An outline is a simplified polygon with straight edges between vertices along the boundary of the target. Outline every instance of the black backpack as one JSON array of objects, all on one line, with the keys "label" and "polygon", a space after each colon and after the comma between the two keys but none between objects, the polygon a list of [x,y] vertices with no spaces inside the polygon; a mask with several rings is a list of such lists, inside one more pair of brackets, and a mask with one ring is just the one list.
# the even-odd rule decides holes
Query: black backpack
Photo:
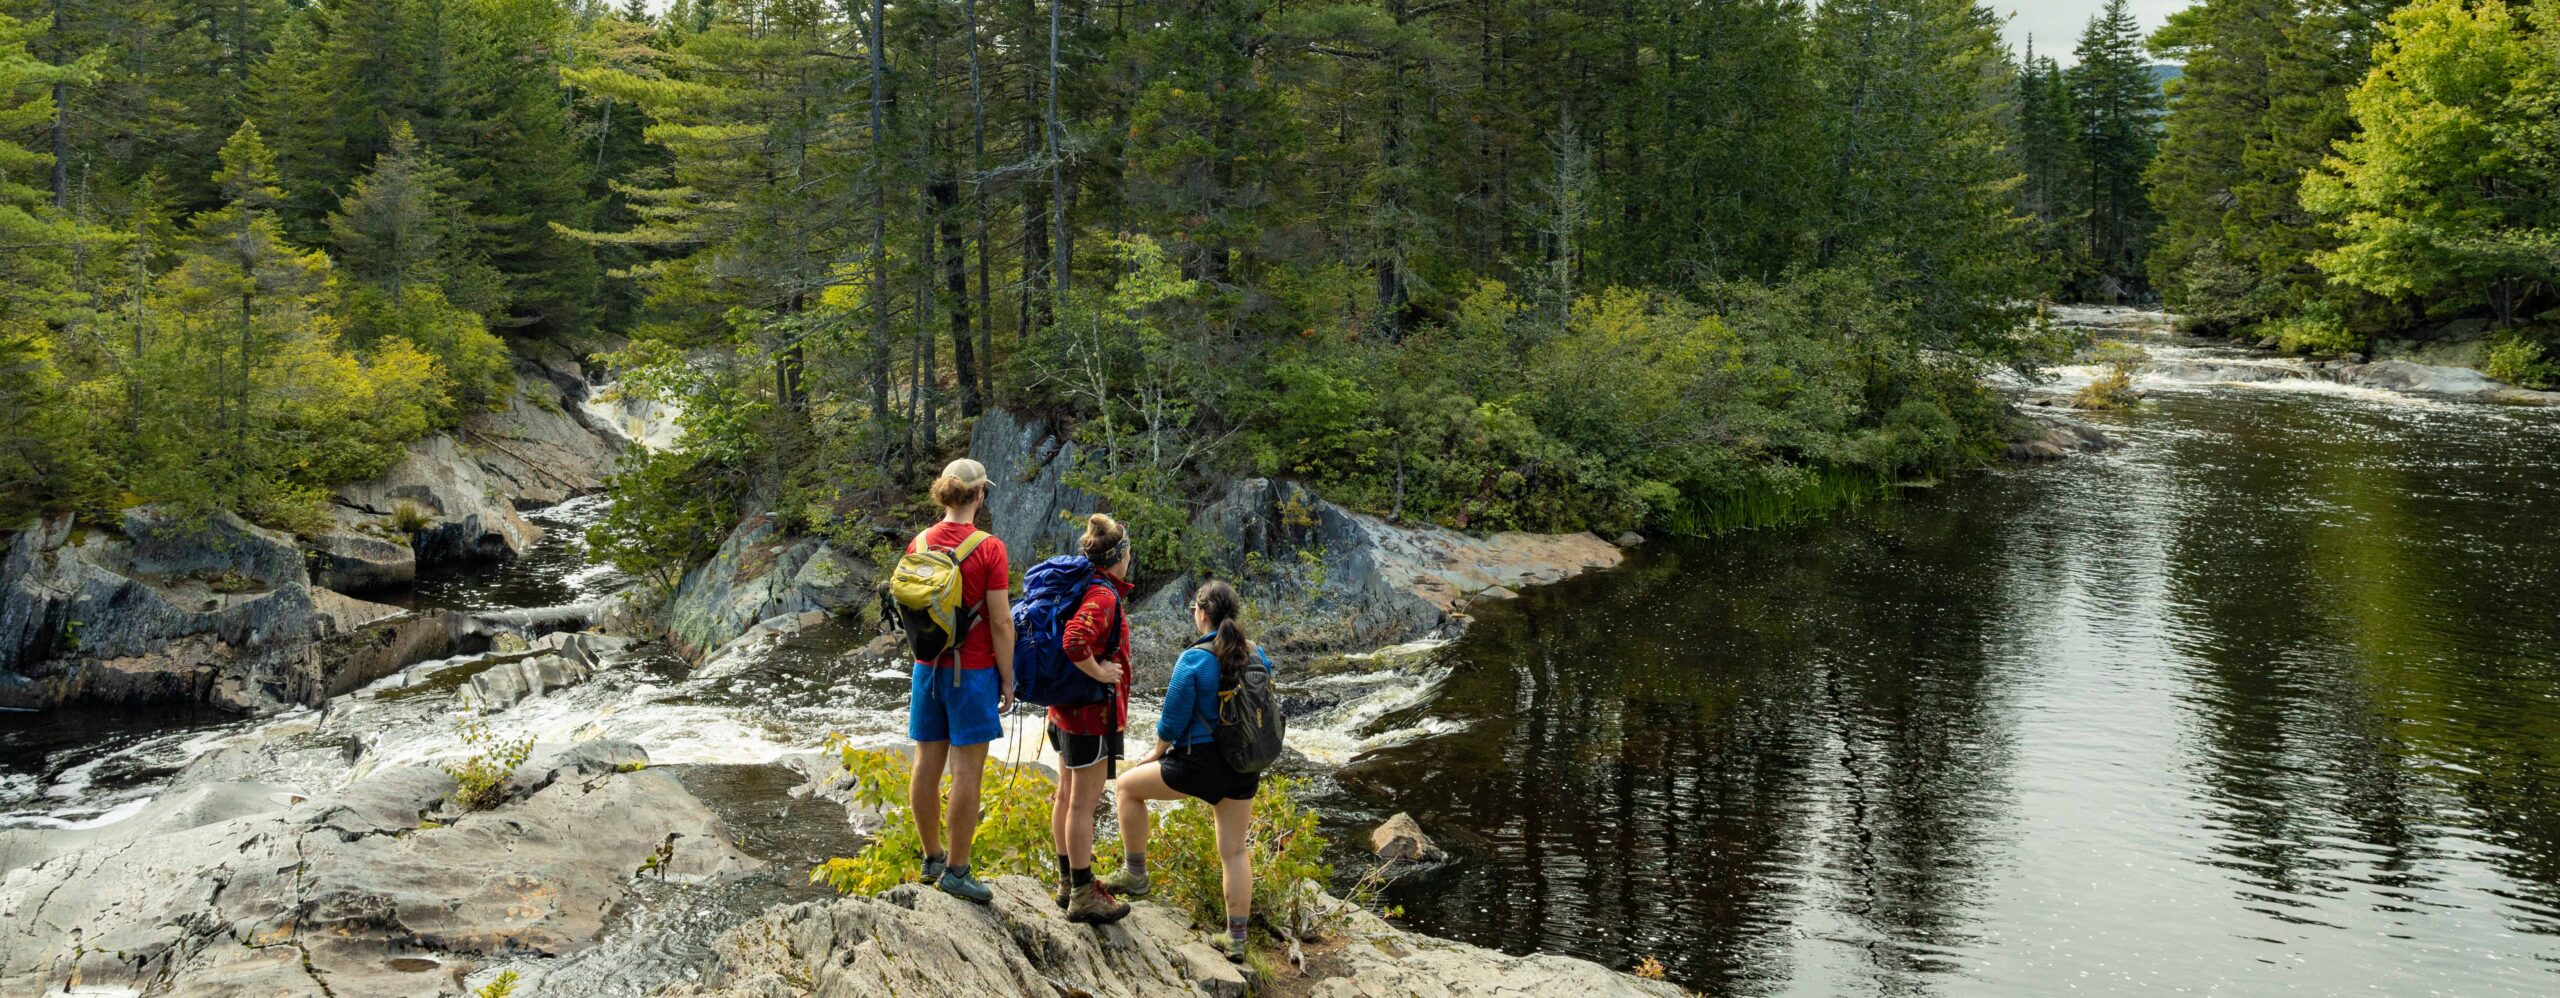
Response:
[{"label": "black backpack", "polygon": [[1217,716],[1209,719],[1215,745],[1223,761],[1236,772],[1249,775],[1262,773],[1279,759],[1285,738],[1285,719],[1278,705],[1270,661],[1257,645],[1254,650],[1262,668],[1245,667],[1233,686],[1222,684],[1217,697]]}]

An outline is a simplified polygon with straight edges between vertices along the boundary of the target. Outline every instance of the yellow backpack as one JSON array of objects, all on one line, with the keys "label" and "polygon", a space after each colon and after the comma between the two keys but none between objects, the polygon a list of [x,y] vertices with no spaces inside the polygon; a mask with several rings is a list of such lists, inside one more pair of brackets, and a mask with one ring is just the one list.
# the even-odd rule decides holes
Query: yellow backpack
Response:
[{"label": "yellow backpack", "polygon": [[977,530],[953,549],[931,547],[920,533],[912,548],[898,560],[888,584],[888,595],[916,662],[936,662],[954,653],[981,611],[977,606],[964,606],[962,564],[990,534]]}]

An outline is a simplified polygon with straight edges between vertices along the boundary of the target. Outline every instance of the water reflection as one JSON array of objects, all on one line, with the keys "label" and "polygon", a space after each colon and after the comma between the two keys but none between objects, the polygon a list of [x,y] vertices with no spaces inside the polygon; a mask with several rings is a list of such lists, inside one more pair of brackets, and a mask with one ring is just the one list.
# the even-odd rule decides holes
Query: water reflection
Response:
[{"label": "water reflection", "polygon": [[2546,411],[2228,389],[2170,393],[2117,428],[2137,446],[2113,457],[1956,482],[1827,526],[1646,550],[1630,568],[1494,606],[1459,646],[1445,696],[1418,711],[1468,722],[1460,732],[1368,756],[1341,775],[1345,824],[1405,809],[1454,840],[1459,866],[1393,892],[1419,927],[1511,950],[1563,950],[1624,967],[1649,954],[1709,993],[1998,994],[2189,989],[2545,994],[2560,981],[2560,818],[2552,767],[2560,746],[2560,581],[2560,480],[2551,473],[2560,420]]}]

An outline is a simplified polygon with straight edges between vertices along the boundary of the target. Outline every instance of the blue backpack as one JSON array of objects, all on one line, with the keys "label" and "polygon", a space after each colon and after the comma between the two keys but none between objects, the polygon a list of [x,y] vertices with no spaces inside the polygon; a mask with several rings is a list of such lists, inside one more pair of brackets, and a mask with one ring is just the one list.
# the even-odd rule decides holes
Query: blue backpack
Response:
[{"label": "blue backpack", "polygon": [[[1062,630],[1092,587],[1108,585],[1086,557],[1070,555],[1048,559],[1028,570],[1024,577],[1024,597],[1010,609],[1017,629],[1013,659],[1015,697],[1022,702],[1046,707],[1071,707],[1101,702],[1111,697],[1111,688],[1087,675],[1066,657]],[[1107,638],[1109,652],[1117,652],[1121,633],[1120,617],[1116,614]]]}]

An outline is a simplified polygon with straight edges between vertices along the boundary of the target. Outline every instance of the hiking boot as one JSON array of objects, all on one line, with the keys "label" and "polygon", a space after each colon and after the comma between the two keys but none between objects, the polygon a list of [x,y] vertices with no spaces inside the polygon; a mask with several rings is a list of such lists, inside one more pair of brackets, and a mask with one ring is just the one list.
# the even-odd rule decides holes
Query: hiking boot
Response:
[{"label": "hiking boot", "polygon": [[1147,874],[1133,872],[1127,866],[1106,876],[1099,878],[1097,882],[1119,897],[1142,899],[1148,896],[1151,888],[1151,880]]},{"label": "hiking boot", "polygon": [[1058,908],[1062,910],[1069,909],[1076,890],[1069,881],[1061,881],[1056,888],[1054,899]]},{"label": "hiking boot", "polygon": [[936,887],[943,892],[979,904],[989,904],[993,898],[993,891],[980,881],[966,868],[949,868],[936,880]]},{"label": "hiking boot", "polygon": [[929,885],[935,884],[947,869],[947,861],[943,859],[927,858],[922,862],[921,877],[922,882]]},{"label": "hiking boot", "polygon": [[1130,906],[1117,900],[1109,889],[1097,881],[1089,884],[1085,889],[1075,892],[1068,909],[1067,919],[1072,922],[1101,925],[1113,923],[1127,916],[1131,910]]},{"label": "hiking boot", "polygon": [[1221,940],[1221,946],[1227,960],[1232,964],[1241,965],[1247,962],[1247,943],[1245,939],[1238,938],[1231,936],[1223,936]]}]

